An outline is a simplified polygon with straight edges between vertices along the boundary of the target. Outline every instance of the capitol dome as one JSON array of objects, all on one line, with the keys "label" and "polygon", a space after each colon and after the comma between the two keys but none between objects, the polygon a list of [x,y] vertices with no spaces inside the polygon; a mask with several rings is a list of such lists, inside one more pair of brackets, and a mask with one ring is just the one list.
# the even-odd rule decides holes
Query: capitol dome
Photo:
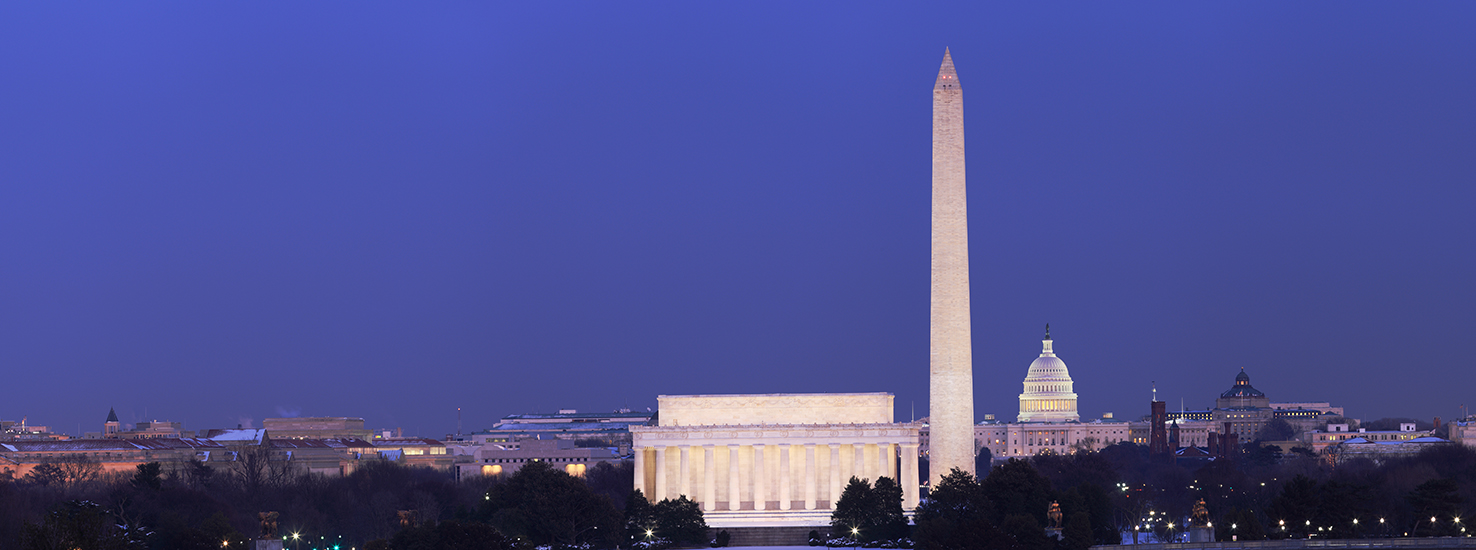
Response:
[{"label": "capitol dome", "polygon": [[1020,396],[1019,422],[1063,422],[1078,421],[1077,396],[1073,391],[1073,384],[1065,363],[1053,353],[1048,324],[1041,355],[1031,363],[1023,384],[1023,392]]}]

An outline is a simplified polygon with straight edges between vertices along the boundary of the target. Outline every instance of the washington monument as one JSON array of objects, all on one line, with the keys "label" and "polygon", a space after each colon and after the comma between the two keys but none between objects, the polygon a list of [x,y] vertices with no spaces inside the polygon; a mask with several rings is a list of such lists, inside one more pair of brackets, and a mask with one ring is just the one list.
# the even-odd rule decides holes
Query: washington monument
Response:
[{"label": "washington monument", "polygon": [[955,468],[974,474],[974,458],[971,333],[962,92],[951,56],[947,49],[933,90],[931,263],[930,362],[930,461],[929,470],[930,486],[937,487],[941,477]]}]

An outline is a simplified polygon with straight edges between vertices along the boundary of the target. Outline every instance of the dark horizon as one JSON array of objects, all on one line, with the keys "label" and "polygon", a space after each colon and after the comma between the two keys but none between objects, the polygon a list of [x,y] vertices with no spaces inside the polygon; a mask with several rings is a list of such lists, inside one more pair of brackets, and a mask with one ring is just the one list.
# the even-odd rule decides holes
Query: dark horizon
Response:
[{"label": "dark horizon", "polygon": [[0,131],[0,341],[9,392],[0,419],[95,432],[112,406],[124,422],[179,421],[193,431],[283,416],[345,416],[431,438],[455,431],[459,406],[465,433],[488,427],[505,414],[654,408],[657,394],[893,392],[899,421],[927,415],[930,92],[945,46],[958,66],[966,120],[976,416],[1010,420],[1046,323],[1074,379],[1083,419],[1146,415],[1153,382],[1169,408],[1209,406],[1243,368],[1273,402],[1329,401],[1355,419],[1457,417],[1476,376],[1458,343],[1476,329],[1473,156],[1476,145],[1476,6],[1456,2],[1191,5],[1154,2],[1128,5],[816,4],[764,8],[707,4],[406,6],[342,3],[225,5],[16,4],[0,6]]}]

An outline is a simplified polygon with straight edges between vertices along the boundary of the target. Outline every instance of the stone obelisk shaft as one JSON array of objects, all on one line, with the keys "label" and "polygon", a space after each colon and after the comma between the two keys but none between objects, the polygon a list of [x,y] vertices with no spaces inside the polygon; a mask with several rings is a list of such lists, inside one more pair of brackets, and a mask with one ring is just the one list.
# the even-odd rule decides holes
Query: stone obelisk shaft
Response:
[{"label": "stone obelisk shaft", "polygon": [[931,277],[929,447],[929,485],[936,487],[940,479],[954,468],[974,474],[973,397],[969,279],[962,92],[950,54],[946,51],[933,92]]}]

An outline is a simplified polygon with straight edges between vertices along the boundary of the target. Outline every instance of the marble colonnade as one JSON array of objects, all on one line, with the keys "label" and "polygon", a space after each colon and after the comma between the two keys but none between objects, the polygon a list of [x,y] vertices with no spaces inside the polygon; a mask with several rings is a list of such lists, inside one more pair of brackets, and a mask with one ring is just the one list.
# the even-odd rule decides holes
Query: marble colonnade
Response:
[{"label": "marble colonnade", "polygon": [[904,509],[915,509],[918,499],[918,426],[913,424],[876,424],[716,426],[648,426],[634,429],[635,485],[653,501],[684,496],[697,501],[705,512],[742,511],[829,510],[851,476],[871,480],[884,476],[897,480],[904,490]]}]

